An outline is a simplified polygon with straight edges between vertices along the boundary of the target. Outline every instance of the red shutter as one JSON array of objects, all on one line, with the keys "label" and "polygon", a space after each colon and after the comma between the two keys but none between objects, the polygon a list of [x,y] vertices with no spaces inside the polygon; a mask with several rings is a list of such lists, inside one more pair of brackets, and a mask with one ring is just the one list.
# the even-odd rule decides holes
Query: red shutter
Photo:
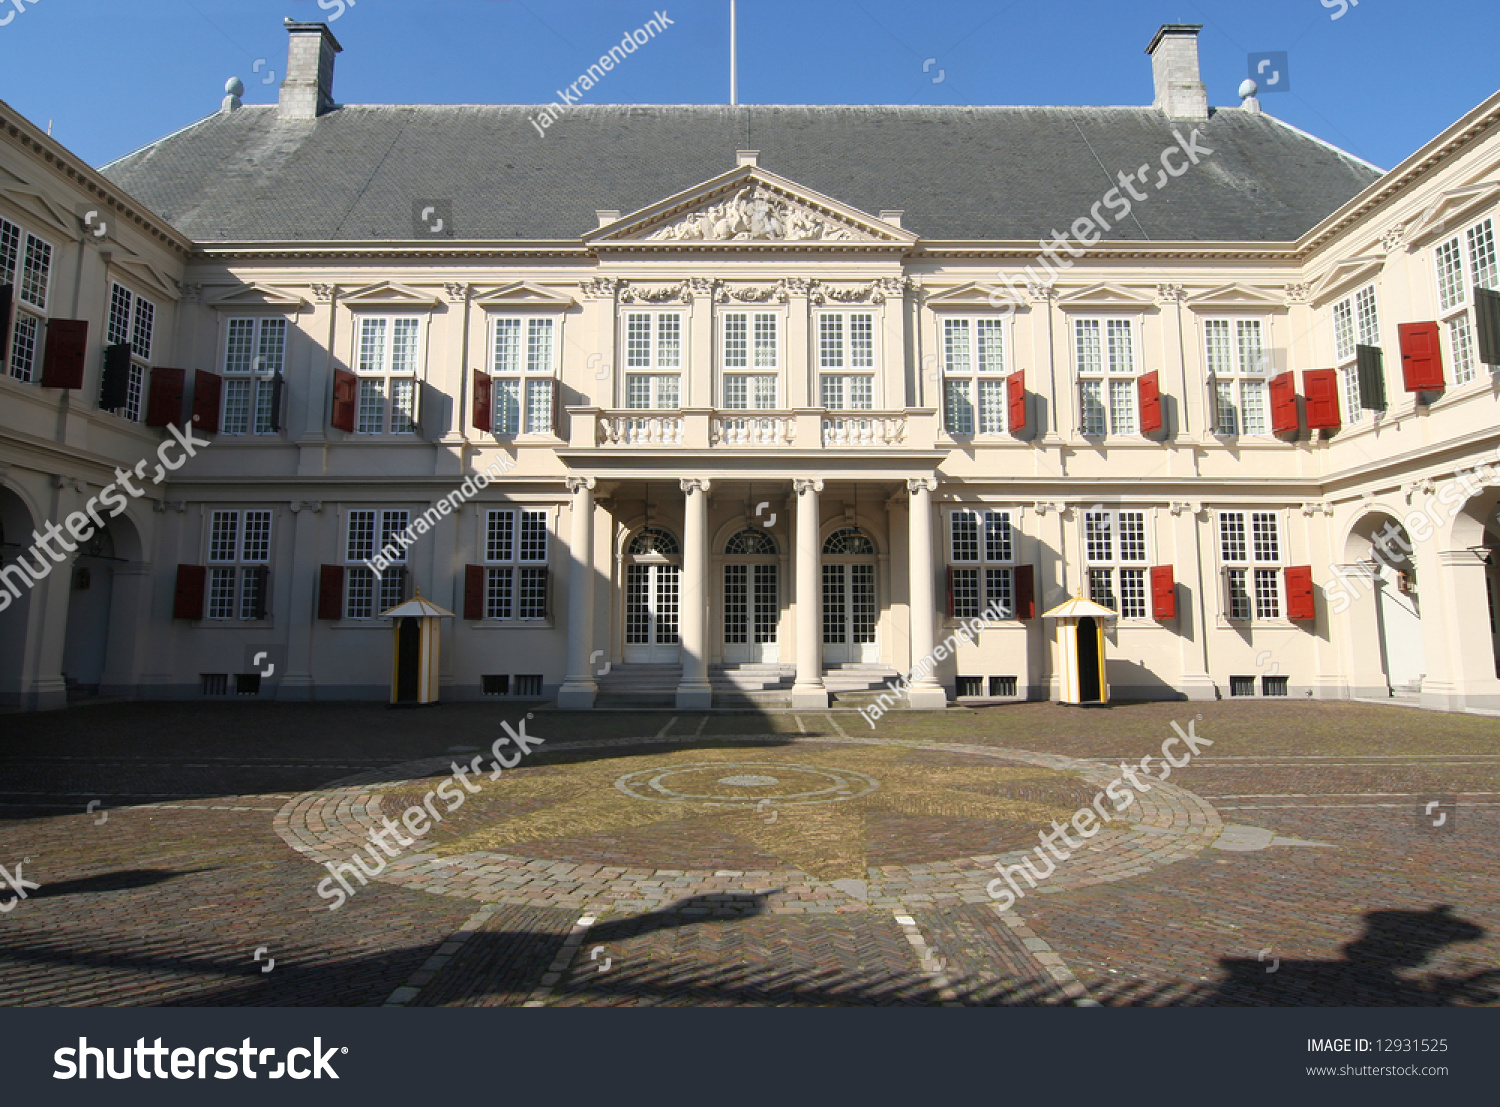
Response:
[{"label": "red shutter", "polygon": [[954,618],[954,570],[952,566],[947,567],[946,588],[946,613],[949,618]]},{"label": "red shutter", "polygon": [[1444,380],[1438,323],[1434,322],[1402,323],[1398,327],[1405,390],[1410,392],[1443,390]]},{"label": "red shutter", "polygon": [[158,367],[152,369],[151,374],[145,425],[152,427],[165,427],[179,422],[182,412],[185,383],[185,369]]},{"label": "red shutter", "polygon": [[199,620],[203,617],[206,582],[206,567],[197,565],[181,565],[177,567],[176,585],[173,619]]},{"label": "red shutter", "polygon": [[357,406],[358,386],[358,378],[351,372],[341,369],[335,369],[334,375],[332,415],[330,422],[333,427],[350,433],[354,433]]},{"label": "red shutter", "polygon": [[1287,371],[1271,379],[1269,386],[1271,403],[1272,429],[1275,434],[1297,433],[1300,427],[1294,371]]},{"label": "red shutter", "polygon": [[195,429],[210,433],[218,433],[220,429],[220,420],[222,379],[216,374],[196,369],[194,380],[194,390],[192,406],[192,419]]},{"label": "red shutter", "polygon": [[477,565],[465,565],[464,618],[470,621],[480,621],[485,617],[486,573],[485,567]]},{"label": "red shutter", "polygon": [[474,373],[472,422],[475,428],[481,431],[490,432],[493,428],[493,379],[487,374],[475,369]]},{"label": "red shutter", "polygon": [[82,389],[83,382],[88,325],[86,320],[49,319],[46,324],[46,341],[41,382],[41,386],[67,389]]},{"label": "red shutter", "polygon": [[320,573],[318,599],[318,619],[323,620],[337,620],[342,619],[345,571],[343,565],[325,565],[320,566]]},{"label": "red shutter", "polygon": [[1285,585],[1287,597],[1288,618],[1293,621],[1312,621],[1316,619],[1312,570],[1310,566],[1294,566],[1285,568]]},{"label": "red shutter", "polygon": [[1027,564],[1015,566],[1013,574],[1014,618],[1022,620],[1035,618],[1035,585],[1034,566]]},{"label": "red shutter", "polygon": [[1303,371],[1304,394],[1306,403],[1308,429],[1338,430],[1341,424],[1336,370],[1330,369]]},{"label": "red shutter", "polygon": [[1163,428],[1159,387],[1159,376],[1157,370],[1139,376],[1137,383],[1141,417],[1141,428],[1144,435],[1160,434]]},{"label": "red shutter", "polygon": [[7,363],[8,347],[11,330],[13,299],[13,286],[9,284],[0,284],[0,372]]},{"label": "red shutter", "polygon": [[1008,420],[1010,433],[1018,436],[1027,429],[1027,409],[1024,370],[1018,370],[1007,377]]},{"label": "red shutter", "polygon": [[1171,565],[1153,567],[1150,571],[1153,619],[1163,621],[1176,619],[1176,604],[1174,570]]}]

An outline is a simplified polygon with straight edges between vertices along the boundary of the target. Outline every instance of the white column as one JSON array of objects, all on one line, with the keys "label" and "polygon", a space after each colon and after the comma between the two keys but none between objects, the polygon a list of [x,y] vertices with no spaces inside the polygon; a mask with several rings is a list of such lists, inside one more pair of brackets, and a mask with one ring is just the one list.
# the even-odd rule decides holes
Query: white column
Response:
[{"label": "white column", "polygon": [[574,476],[565,479],[572,496],[569,552],[570,556],[567,656],[567,672],[558,693],[558,707],[564,710],[591,710],[597,691],[591,657],[593,650],[593,602],[594,598],[593,527],[595,478]]},{"label": "white column", "polygon": [[679,710],[706,710],[712,706],[712,691],[707,672],[708,493],[711,485],[707,479],[680,479],[680,486],[685,494],[683,564],[680,604],[680,629],[682,673],[675,704]]},{"label": "white column", "polygon": [[793,481],[796,503],[795,599],[796,605],[796,676],[792,692],[793,709],[815,710],[828,708],[828,696],[822,677],[821,589],[820,568],[821,556],[818,494],[823,490],[823,481],[816,479],[798,479]]},{"label": "white column", "polygon": [[1467,550],[1434,551],[1427,548],[1434,543],[1418,543],[1417,577],[1427,664],[1421,691],[1421,705],[1450,711],[1473,707],[1493,710],[1500,707],[1500,681],[1495,674],[1495,648],[1489,627],[1487,566],[1475,552]]},{"label": "white column", "polygon": [[936,490],[937,481],[934,477],[908,478],[907,485],[911,498],[909,518],[910,611],[913,666],[923,669],[909,686],[908,695],[911,708],[919,710],[941,710],[947,706],[946,692],[932,676],[937,662],[933,659],[935,614],[933,598],[934,585],[932,547],[933,533],[932,492]]}]

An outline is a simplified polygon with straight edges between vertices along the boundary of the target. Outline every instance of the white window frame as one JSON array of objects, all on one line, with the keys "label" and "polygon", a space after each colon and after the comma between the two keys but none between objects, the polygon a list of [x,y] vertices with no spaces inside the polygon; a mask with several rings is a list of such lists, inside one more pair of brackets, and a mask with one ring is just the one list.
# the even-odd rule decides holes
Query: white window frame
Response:
[{"label": "white window frame", "polygon": [[[1141,340],[1139,320],[1131,316],[1091,315],[1072,319],[1071,334],[1078,402],[1079,434],[1090,438],[1140,435],[1140,418],[1137,380],[1141,374]],[[1099,355],[1097,365],[1085,358],[1084,335],[1089,328],[1096,328]],[[1127,337],[1127,357],[1120,357],[1113,340],[1121,332]],[[1097,420],[1091,415],[1095,404],[1099,413]]]},{"label": "white window frame", "polygon": [[[944,426],[951,437],[960,438],[994,436],[1007,431],[1007,403],[1006,380],[1009,370],[1009,335],[1004,316],[970,315],[942,315],[938,320],[938,336],[943,366],[943,400]],[[981,331],[994,336],[989,344],[981,340]]]},{"label": "white window frame", "polygon": [[1474,320],[1470,310],[1473,305],[1473,288],[1500,290],[1500,252],[1497,247],[1493,217],[1487,217],[1465,228],[1457,234],[1434,245],[1432,251],[1437,291],[1438,317],[1449,364],[1453,367],[1453,385],[1457,388],[1481,379]]},{"label": "white window frame", "polygon": [[1150,568],[1153,563],[1153,515],[1148,509],[1139,507],[1107,508],[1101,506],[1082,511],[1080,544],[1083,553],[1090,598],[1116,612],[1120,620],[1126,622],[1149,621],[1151,617]]},{"label": "white window frame", "polygon": [[485,578],[485,621],[490,623],[539,624],[547,622],[549,603],[552,510],[512,504],[488,509],[481,516],[480,547],[484,554]]},{"label": "white window frame", "polygon": [[[1287,610],[1284,583],[1287,538],[1280,510],[1246,509],[1220,509],[1215,513],[1216,523],[1215,541],[1222,581],[1221,611],[1225,620],[1237,623],[1285,623]],[[1232,548],[1226,538],[1229,532],[1227,521],[1235,522],[1238,550]],[[1265,537],[1267,525],[1275,547],[1273,556],[1268,555]]]},{"label": "white window frame", "polygon": [[[722,406],[724,410],[779,410],[785,327],[783,311],[738,307],[721,311],[718,320],[720,368]],[[743,327],[743,349],[732,348],[733,332]],[[770,324],[769,359],[763,340],[762,328]]]},{"label": "white window frame", "polygon": [[[381,613],[403,602],[403,574],[394,570],[406,564],[405,550],[392,536],[404,532],[411,524],[410,509],[363,506],[347,510],[344,522],[343,549],[345,569],[345,579],[342,609],[344,619],[353,622],[367,623],[378,618]],[[384,555],[392,565],[377,578],[365,562],[389,547]],[[360,525],[360,534],[356,535],[356,522]],[[369,608],[365,609],[367,591]]]},{"label": "white window frame", "polygon": [[1202,321],[1202,349],[1212,411],[1213,433],[1221,437],[1257,437],[1272,435],[1269,391],[1270,363],[1266,337],[1269,331],[1268,321],[1259,316],[1209,317]]},{"label": "white window frame", "polygon": [[[4,218],[0,218],[0,283],[10,283],[14,290],[8,361],[5,371],[14,379],[29,383],[39,383],[42,351],[55,250],[49,241]],[[28,297],[25,293],[32,283],[27,281],[34,257],[40,259],[40,295]]]},{"label": "white window frame", "polygon": [[1360,423],[1369,409],[1364,406],[1358,379],[1356,346],[1361,345],[1381,346],[1378,298],[1374,282],[1356,289],[1330,306],[1330,318],[1333,332],[1335,360],[1340,382],[1340,398],[1345,410],[1345,418],[1348,423]]},{"label": "white window frame", "polygon": [[155,321],[158,311],[157,304],[117,281],[111,281],[106,309],[105,348],[122,343],[131,345],[131,358],[125,405],[113,412],[133,422],[141,421],[145,396],[145,383],[153,354]]},{"label": "white window frame", "polygon": [[[1003,609],[1003,618],[1014,618],[1014,572],[1020,535],[1016,522],[1019,514],[1012,508],[984,505],[956,507],[946,513],[944,540],[947,564],[953,577],[953,620],[980,618],[995,603]],[[968,534],[972,530],[973,542],[960,547],[960,534]]]},{"label": "white window frame", "polygon": [[[562,318],[556,315],[492,313],[487,324],[490,375],[492,380],[492,433],[502,438],[526,435],[555,435],[553,414],[558,383]],[[513,329],[516,340],[512,350],[509,343],[502,349],[501,338]]]},{"label": "white window frame", "polygon": [[[214,509],[209,512],[206,548],[207,579],[204,600],[204,620],[215,622],[233,622],[256,621],[255,607],[259,598],[252,580],[264,581],[261,587],[269,585],[268,572],[271,560],[274,525],[273,511],[269,509]],[[223,524],[232,519],[232,534],[224,535]],[[228,537],[228,549],[223,543]]]},{"label": "white window frame", "polygon": [[[236,436],[273,434],[275,383],[284,370],[287,341],[292,329],[288,319],[278,315],[232,316],[224,320],[220,359],[223,394],[221,401],[220,434]],[[249,328],[243,359],[236,351],[236,335]]]},{"label": "white window frame", "polygon": [[[642,309],[632,308],[621,313],[620,347],[625,372],[621,373],[622,407],[634,410],[678,410],[687,404],[689,364],[690,320],[687,312],[680,309]],[[664,320],[675,319],[677,324],[676,356],[663,356]],[[644,351],[633,344],[635,320],[649,320]],[[645,403],[632,402],[644,395]]]},{"label": "white window frame", "polygon": [[[880,344],[880,314],[870,309],[829,310],[815,311],[812,329],[812,339],[817,370],[818,403],[829,411],[877,410],[882,402],[879,387],[879,369],[882,358]],[[869,348],[867,353],[855,346],[854,319],[869,320]],[[825,321],[839,320],[837,335],[825,329]]]},{"label": "white window frame", "polygon": [[[365,437],[407,437],[417,434],[420,417],[420,398],[428,318],[423,314],[392,312],[371,312],[362,310],[355,313],[352,334],[353,347],[349,364],[358,380],[356,396],[355,434]],[[410,366],[394,369],[397,331],[408,326],[415,330]],[[384,333],[376,350],[366,343],[367,328],[378,322],[384,322]],[[410,388],[410,402],[405,413],[397,409],[396,391]],[[378,400],[378,415],[373,426],[369,421]],[[366,360],[367,352],[376,353],[378,360]]]}]

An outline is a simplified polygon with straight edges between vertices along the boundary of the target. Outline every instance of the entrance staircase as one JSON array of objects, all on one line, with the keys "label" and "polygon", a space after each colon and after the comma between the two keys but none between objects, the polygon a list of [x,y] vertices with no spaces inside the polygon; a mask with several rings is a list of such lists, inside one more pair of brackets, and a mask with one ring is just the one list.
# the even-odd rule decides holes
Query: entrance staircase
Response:
[{"label": "entrance staircase", "polygon": [[[747,663],[710,666],[709,677],[713,692],[713,706],[718,709],[765,710],[789,709],[795,676],[794,664]],[[598,689],[595,706],[600,709],[657,709],[674,707],[678,685],[682,677],[680,664],[614,664],[606,675],[596,678]],[[875,703],[880,693],[891,694],[885,684],[899,675],[895,669],[879,664],[846,663],[827,666],[823,678],[833,706],[844,708],[866,707]],[[900,696],[900,706],[905,706],[905,696]]]}]

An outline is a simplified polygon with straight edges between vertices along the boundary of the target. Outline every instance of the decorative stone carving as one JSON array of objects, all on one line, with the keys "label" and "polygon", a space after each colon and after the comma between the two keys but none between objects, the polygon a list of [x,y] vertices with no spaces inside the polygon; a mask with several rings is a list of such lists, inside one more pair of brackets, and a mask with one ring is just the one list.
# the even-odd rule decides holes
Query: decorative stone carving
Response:
[{"label": "decorative stone carving", "polygon": [[291,511],[295,514],[305,510],[315,513],[319,513],[323,510],[321,501],[291,501],[289,505]]},{"label": "decorative stone carving", "polygon": [[799,495],[809,492],[816,493],[822,493],[825,484],[821,479],[803,478],[797,478],[792,481],[794,492]]},{"label": "decorative stone carving", "polygon": [[620,279],[612,277],[598,277],[585,280],[580,285],[580,293],[587,300],[612,300],[621,283]]},{"label": "decorative stone carving", "polygon": [[1402,490],[1407,503],[1411,503],[1417,495],[1428,496],[1433,495],[1434,483],[1433,478],[1425,477],[1413,481],[1403,486]]},{"label": "decorative stone carving", "polygon": [[1325,502],[1309,502],[1301,505],[1301,513],[1306,517],[1311,517],[1320,513],[1330,518],[1334,513],[1332,504]]},{"label": "decorative stone carving", "polygon": [[906,485],[909,493],[914,495],[924,490],[930,493],[936,491],[939,481],[934,477],[907,478]]},{"label": "decorative stone carving", "polygon": [[876,241],[875,236],[843,222],[837,222],[758,183],[752,183],[727,200],[685,215],[651,232],[646,238],[656,241]]},{"label": "decorative stone carving", "polygon": [[1156,287],[1156,296],[1158,303],[1182,303],[1186,298],[1186,291],[1183,285],[1174,283],[1159,283]]},{"label": "decorative stone carving", "polygon": [[1055,284],[1035,282],[1028,280],[1026,286],[1029,297],[1033,303],[1044,304],[1054,302],[1060,297]]},{"label": "decorative stone carving", "polygon": [[1309,284],[1305,282],[1296,282],[1283,285],[1284,296],[1287,304],[1304,304],[1310,301],[1311,289]]},{"label": "decorative stone carving", "polygon": [[565,483],[569,493],[576,493],[580,488],[594,489],[596,485],[596,478],[591,476],[569,476],[565,478]]},{"label": "decorative stone carving", "polygon": [[810,301],[815,305],[822,305],[828,302],[847,304],[883,304],[889,295],[901,295],[900,281],[891,279],[879,279],[868,284],[852,288],[830,286],[815,280],[809,294]]},{"label": "decorative stone carving", "polygon": [[444,290],[450,302],[463,304],[467,299],[470,288],[469,284],[450,282],[443,285]]},{"label": "decorative stone carving", "polygon": [[706,495],[710,490],[711,484],[710,480],[701,478],[681,478],[679,484],[682,491],[686,494],[690,494],[696,491]]},{"label": "decorative stone carving", "polygon": [[651,288],[639,287],[622,282],[619,294],[619,301],[626,304],[635,303],[656,304],[674,302],[691,302],[691,294],[686,283],[682,283]]},{"label": "decorative stone carving", "polygon": [[174,282],[181,301],[185,303],[201,303],[202,285],[198,283]]},{"label": "decorative stone carving", "polygon": [[763,303],[772,302],[787,303],[789,296],[785,282],[779,282],[775,285],[762,287],[750,286],[734,286],[721,284],[717,289],[715,297],[719,303],[735,301],[746,303]]},{"label": "decorative stone carving", "polygon": [[782,280],[781,284],[790,295],[805,296],[812,290],[814,283],[811,279],[802,277],[789,277]]},{"label": "decorative stone carving", "polygon": [[1405,223],[1397,223],[1387,230],[1381,235],[1381,244],[1387,254],[1393,253],[1402,247],[1404,240]]},{"label": "decorative stone carving", "polygon": [[316,302],[323,303],[327,303],[331,302],[336,290],[336,286],[327,284],[317,283],[313,283],[308,286]]},{"label": "decorative stone carving", "polygon": [[1186,513],[1193,516],[1203,513],[1203,504],[1200,502],[1173,502],[1169,504],[1169,513],[1175,517]]},{"label": "decorative stone carving", "polygon": [[689,277],[686,282],[688,292],[684,295],[688,298],[703,298],[712,301],[715,296],[715,291],[720,283],[716,278],[696,277]]}]

